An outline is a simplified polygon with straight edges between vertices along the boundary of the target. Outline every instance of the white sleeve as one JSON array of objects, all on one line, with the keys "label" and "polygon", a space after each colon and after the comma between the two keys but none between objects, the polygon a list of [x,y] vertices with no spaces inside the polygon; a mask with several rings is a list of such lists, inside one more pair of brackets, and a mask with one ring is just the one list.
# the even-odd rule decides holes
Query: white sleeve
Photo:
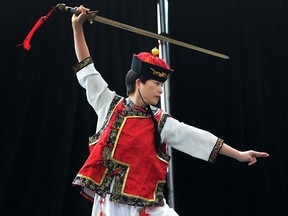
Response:
[{"label": "white sleeve", "polygon": [[168,145],[174,148],[191,156],[208,161],[211,153],[217,141],[218,137],[209,132],[189,125],[179,121],[171,117],[168,117],[163,129],[161,135],[162,140]]},{"label": "white sleeve", "polygon": [[116,93],[108,88],[108,85],[102,77],[100,73],[95,69],[94,64],[95,63],[91,63],[77,72],[76,74],[79,82],[82,87],[86,89],[86,93],[87,99],[89,103],[93,108],[98,116],[97,132],[100,126],[102,126],[110,105]]}]

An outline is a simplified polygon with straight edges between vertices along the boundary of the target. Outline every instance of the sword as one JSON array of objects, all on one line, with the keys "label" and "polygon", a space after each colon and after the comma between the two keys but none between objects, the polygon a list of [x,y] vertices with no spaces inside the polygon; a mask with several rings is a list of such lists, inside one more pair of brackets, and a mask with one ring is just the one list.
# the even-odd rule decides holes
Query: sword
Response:
[{"label": "sword", "polygon": [[[190,49],[197,51],[214,56],[225,59],[229,59],[229,56],[216,52],[203,48],[190,44],[177,40],[158,34],[129,25],[119,22],[97,15],[99,11],[89,11],[87,15],[87,18],[91,25],[94,21],[101,23],[115,27],[121,29],[132,32],[152,38],[159,40],[165,41],[170,43]],[[60,3],[55,7],[59,10],[65,11],[79,15],[79,13],[75,8],[67,6],[63,3]]]}]

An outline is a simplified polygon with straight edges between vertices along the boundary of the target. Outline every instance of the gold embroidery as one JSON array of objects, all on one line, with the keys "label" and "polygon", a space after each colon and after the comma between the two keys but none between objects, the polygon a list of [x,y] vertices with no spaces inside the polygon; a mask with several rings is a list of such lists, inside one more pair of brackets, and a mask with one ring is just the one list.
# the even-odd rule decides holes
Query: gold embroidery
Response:
[{"label": "gold embroidery", "polygon": [[214,163],[218,154],[222,147],[224,142],[224,140],[223,140],[219,138],[218,138],[214,147],[209,157],[209,162],[210,162]]},{"label": "gold embroidery", "polygon": [[83,60],[72,67],[75,73],[76,73],[82,69],[83,68],[92,63],[93,63],[93,61],[91,57],[88,57],[84,59]]},{"label": "gold embroidery", "polygon": [[[115,151],[118,141],[120,132],[122,129],[123,125],[128,118],[151,118],[148,113],[141,110],[135,109],[128,102],[124,104],[124,108],[117,115],[107,139],[107,147],[105,147],[101,158],[103,166],[106,167],[104,180],[103,178],[100,185],[88,177],[79,175],[75,178],[74,183],[85,187],[93,191],[102,197],[105,197],[107,193],[110,193],[110,189],[113,178],[115,179],[110,199],[115,202],[129,205],[140,206],[163,206],[164,188],[166,181],[162,180],[156,182],[156,186],[154,192],[154,197],[151,199],[145,197],[137,196],[133,194],[124,193],[124,187],[126,186],[126,182],[130,169],[130,165],[124,162],[119,161],[114,158]],[[119,103],[124,101],[116,96],[116,98],[113,102],[109,110],[105,121],[99,134],[95,135],[89,139],[92,143],[96,144],[99,137],[105,128]],[[157,155],[158,159],[168,166],[169,157],[167,153],[161,152],[161,154]],[[167,119],[167,115],[160,116],[159,131],[161,131]],[[155,114],[160,109],[152,108],[152,112]]]},{"label": "gold embroidery", "polygon": [[164,72],[159,72],[153,69],[154,68],[149,68],[153,71],[153,74],[159,77],[160,77],[164,78],[162,77],[166,78],[167,76],[168,75]]}]

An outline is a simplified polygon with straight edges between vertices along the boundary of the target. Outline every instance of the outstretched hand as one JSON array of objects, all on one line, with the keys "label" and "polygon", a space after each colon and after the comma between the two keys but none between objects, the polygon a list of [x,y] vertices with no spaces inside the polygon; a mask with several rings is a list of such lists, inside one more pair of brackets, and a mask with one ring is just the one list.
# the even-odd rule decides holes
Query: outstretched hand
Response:
[{"label": "outstretched hand", "polygon": [[250,166],[256,163],[257,162],[257,158],[262,157],[269,157],[269,154],[265,152],[260,152],[252,150],[248,150],[250,151],[246,151],[240,152],[240,157],[237,159],[241,162],[248,162],[249,167]]}]

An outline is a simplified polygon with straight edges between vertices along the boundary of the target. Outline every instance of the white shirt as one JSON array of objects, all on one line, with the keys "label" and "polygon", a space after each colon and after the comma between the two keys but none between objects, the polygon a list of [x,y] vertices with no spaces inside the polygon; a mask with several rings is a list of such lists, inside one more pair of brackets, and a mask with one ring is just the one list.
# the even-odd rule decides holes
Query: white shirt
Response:
[{"label": "white shirt", "polygon": [[[171,147],[194,157],[208,161],[210,155],[217,141],[218,137],[209,132],[189,125],[182,122],[180,122],[172,117],[168,117],[161,133],[161,140]],[[81,86],[86,89],[87,100],[95,111],[98,117],[96,132],[99,131],[103,124],[112,101],[116,93],[108,88],[108,85],[102,77],[100,73],[96,70],[93,63],[92,63],[77,72],[77,77]],[[111,216],[134,216],[139,215],[139,210],[144,208],[114,203],[115,202],[110,202],[107,195],[103,204],[104,214]],[[146,212],[153,216],[177,215],[177,213],[166,204],[162,207],[151,207],[146,209]],[[96,216],[99,210],[99,196],[95,195],[92,215]],[[123,210],[123,214],[119,213]]]}]

